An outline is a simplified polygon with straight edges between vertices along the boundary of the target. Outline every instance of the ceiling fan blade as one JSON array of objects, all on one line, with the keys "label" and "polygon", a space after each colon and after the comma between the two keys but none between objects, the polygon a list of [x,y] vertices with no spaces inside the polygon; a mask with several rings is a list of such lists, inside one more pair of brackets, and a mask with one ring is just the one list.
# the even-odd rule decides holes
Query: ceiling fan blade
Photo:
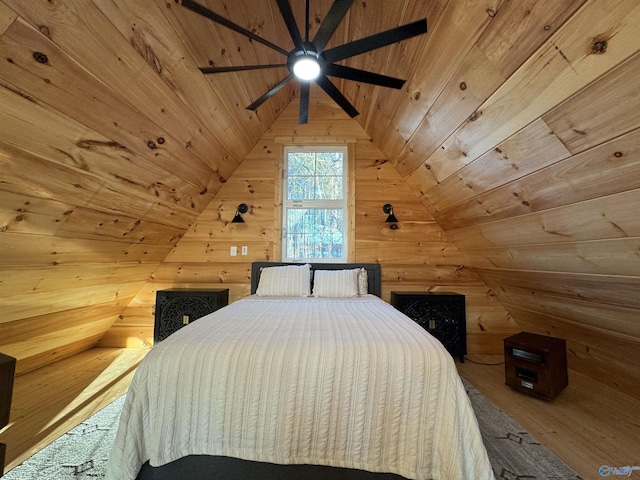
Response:
[{"label": "ceiling fan blade", "polygon": [[359,113],[355,108],[329,79],[324,75],[322,75],[316,79],[316,83],[350,116],[352,118],[358,115]]},{"label": "ceiling fan blade", "polygon": [[247,37],[253,40],[271,48],[287,56],[289,52],[276,45],[271,42],[236,24],[221,16],[204,6],[192,0],[182,0],[182,5],[187,8],[213,21]]},{"label": "ceiling fan blade", "polygon": [[250,105],[246,107],[246,109],[254,111],[268,99],[276,93],[287,83],[294,77],[290,74],[282,80],[276,85],[255,101]]},{"label": "ceiling fan blade", "polygon": [[318,49],[318,53],[323,51],[325,46],[334,33],[338,26],[341,22],[354,1],[352,0],[335,0],[315,36],[313,42]]},{"label": "ceiling fan blade", "polygon": [[277,0],[277,3],[284,21],[294,44],[296,48],[302,48],[302,39],[290,4],[288,0]]},{"label": "ceiling fan blade", "polygon": [[307,124],[308,122],[309,100],[310,82],[306,81],[300,81],[300,101],[299,120],[299,124]]},{"label": "ceiling fan blade", "polygon": [[309,42],[309,29],[310,25],[309,18],[309,0],[306,0],[305,5],[305,42]]},{"label": "ceiling fan blade", "polygon": [[335,47],[325,51],[324,55],[327,62],[331,63],[392,44],[427,32],[427,21],[426,18],[415,22],[398,27]]},{"label": "ceiling fan blade", "polygon": [[326,75],[357,81],[365,83],[397,89],[401,89],[406,81],[401,79],[349,67],[338,64],[327,64],[325,68]]},{"label": "ceiling fan blade", "polygon": [[219,67],[199,67],[199,70],[204,74],[209,74],[231,72],[251,70],[266,69],[271,68],[286,67],[288,64],[266,64],[264,65],[235,66]]}]

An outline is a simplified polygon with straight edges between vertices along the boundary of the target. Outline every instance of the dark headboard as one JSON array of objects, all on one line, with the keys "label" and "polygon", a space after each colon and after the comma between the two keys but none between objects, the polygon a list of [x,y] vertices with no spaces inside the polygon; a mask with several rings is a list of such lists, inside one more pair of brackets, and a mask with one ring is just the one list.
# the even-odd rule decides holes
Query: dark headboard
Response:
[{"label": "dark headboard", "polygon": [[[363,268],[367,271],[368,277],[368,293],[381,297],[381,276],[380,265],[376,263],[310,263],[312,272],[312,280],[313,278],[313,271],[318,270],[339,270],[359,268]],[[303,265],[300,263],[274,262],[253,262],[251,273],[251,295],[256,293],[262,267],[268,267],[290,265]]]}]

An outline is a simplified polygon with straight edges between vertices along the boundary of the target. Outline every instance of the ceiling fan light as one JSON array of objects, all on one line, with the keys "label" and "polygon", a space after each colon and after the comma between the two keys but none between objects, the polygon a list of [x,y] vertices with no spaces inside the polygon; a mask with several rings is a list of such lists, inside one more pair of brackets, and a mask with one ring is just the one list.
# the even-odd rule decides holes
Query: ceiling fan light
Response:
[{"label": "ceiling fan light", "polygon": [[293,72],[296,77],[301,80],[310,81],[316,79],[320,75],[321,69],[319,64],[317,60],[311,57],[304,57],[296,61],[293,66]]}]

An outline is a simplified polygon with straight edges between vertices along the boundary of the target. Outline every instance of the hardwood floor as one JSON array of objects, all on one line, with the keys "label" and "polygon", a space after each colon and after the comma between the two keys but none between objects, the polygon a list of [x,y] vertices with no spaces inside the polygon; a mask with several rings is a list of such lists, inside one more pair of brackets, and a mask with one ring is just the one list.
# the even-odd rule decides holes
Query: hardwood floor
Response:
[{"label": "hardwood floor", "polygon": [[123,394],[130,384],[135,368],[149,350],[145,349],[107,348],[94,348],[15,378],[10,420],[9,425],[0,431],[0,443],[7,443],[5,473],[13,468],[66,432]]},{"label": "hardwood floor", "polygon": [[[573,371],[569,371],[569,386],[552,402],[543,401],[515,391],[504,384],[504,366],[479,365],[471,362],[496,363],[502,361],[502,356],[469,355],[463,365],[456,361],[460,375],[467,379],[487,397],[587,480],[601,478],[598,472],[601,465],[620,466],[640,466],[640,401]],[[96,348],[16,378],[10,424],[0,434],[0,442],[7,443],[7,471],[112,401],[126,391],[136,366],[149,350],[143,349]]]},{"label": "hardwood floor", "polygon": [[[504,365],[495,366],[479,365],[466,360],[464,364],[457,363],[459,373],[502,410],[522,426],[586,480],[600,478],[599,469],[603,464],[613,467],[640,466],[640,400],[624,394],[575,371],[569,370],[569,385],[550,403],[516,391],[505,385]],[[486,363],[502,362],[503,356],[468,355],[469,360]]]}]

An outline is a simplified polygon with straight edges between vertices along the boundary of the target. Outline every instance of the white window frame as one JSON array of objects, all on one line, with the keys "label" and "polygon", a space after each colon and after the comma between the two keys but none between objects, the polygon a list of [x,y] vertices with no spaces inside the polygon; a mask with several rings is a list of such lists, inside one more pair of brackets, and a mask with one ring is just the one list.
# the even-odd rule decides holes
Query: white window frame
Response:
[{"label": "white window frame", "polygon": [[[287,145],[283,147],[282,164],[282,184],[281,188],[282,202],[281,221],[282,234],[281,257],[282,261],[291,262],[338,263],[348,262],[351,250],[349,240],[352,223],[351,216],[351,207],[350,157],[350,148],[346,145],[334,145],[318,144],[316,145]],[[287,210],[291,208],[312,208],[319,209],[326,208],[343,209],[342,258],[291,258],[287,256]],[[338,151],[343,154],[342,180],[343,184],[343,198],[339,200],[288,200],[287,195],[288,180],[287,176],[288,168],[288,153],[323,152]]]}]

